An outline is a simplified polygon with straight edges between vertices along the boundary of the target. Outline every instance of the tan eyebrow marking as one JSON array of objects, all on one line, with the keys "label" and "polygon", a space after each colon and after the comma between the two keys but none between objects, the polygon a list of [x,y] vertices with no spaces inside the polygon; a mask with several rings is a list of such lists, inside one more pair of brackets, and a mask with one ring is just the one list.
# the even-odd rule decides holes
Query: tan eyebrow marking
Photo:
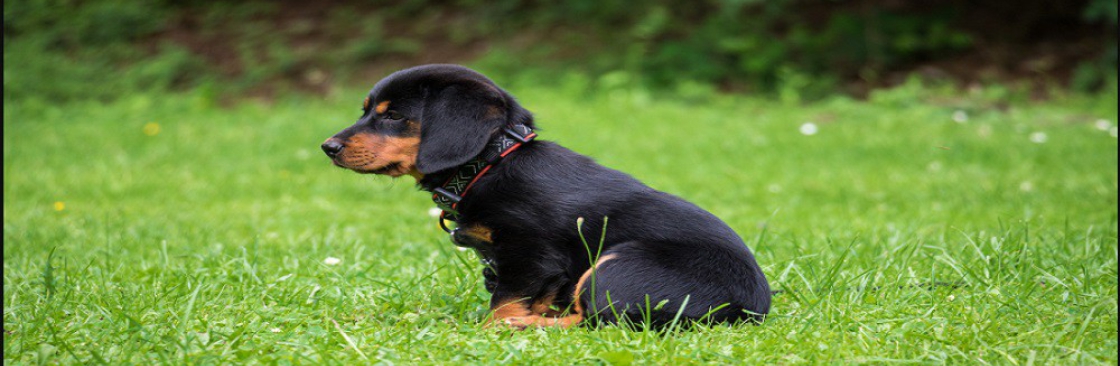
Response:
[{"label": "tan eyebrow marking", "polygon": [[363,102],[362,110],[368,110],[369,108],[370,102],[370,98],[368,97],[366,97]]},{"label": "tan eyebrow marking", "polygon": [[388,109],[390,102],[391,101],[383,101],[376,106],[375,111],[377,113],[385,113]]}]

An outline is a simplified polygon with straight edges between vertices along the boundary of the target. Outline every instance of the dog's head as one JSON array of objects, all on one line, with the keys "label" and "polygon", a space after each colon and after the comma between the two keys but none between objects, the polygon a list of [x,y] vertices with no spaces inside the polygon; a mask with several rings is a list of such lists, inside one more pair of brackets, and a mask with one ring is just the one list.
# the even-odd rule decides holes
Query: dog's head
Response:
[{"label": "dog's head", "polygon": [[508,124],[521,123],[531,125],[531,117],[511,96],[483,75],[462,66],[437,64],[420,66],[395,72],[377,83],[366,98],[362,106],[362,115],[355,124],[341,131],[324,142],[321,147],[335,165],[361,173],[383,174],[395,177],[408,174],[418,177],[459,166],[481,153],[490,138]]}]

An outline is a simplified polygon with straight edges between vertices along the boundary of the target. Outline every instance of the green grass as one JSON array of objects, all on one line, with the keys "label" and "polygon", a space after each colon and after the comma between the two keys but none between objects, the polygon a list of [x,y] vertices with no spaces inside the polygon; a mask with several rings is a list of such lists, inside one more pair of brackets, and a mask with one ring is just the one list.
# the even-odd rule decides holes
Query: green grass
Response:
[{"label": "green grass", "polygon": [[[1094,126],[1098,118],[1117,123],[1116,95],[1064,96],[1044,103],[1014,100],[1006,105],[986,90],[970,93],[910,87],[875,94],[868,103],[836,98],[804,106],[730,95],[674,99],[626,89],[589,93],[520,86],[512,90],[544,126],[541,135],[705,207],[728,222],[747,240],[776,290],[771,318],[761,326],[705,327],[665,334],[620,328],[512,331],[481,329],[488,299],[473,253],[456,251],[426,212],[433,204],[406,179],[356,175],[331,166],[318,150],[318,143],[357,118],[362,90],[324,99],[301,97],[215,109],[202,94],[135,95],[107,104],[80,101],[57,106],[33,100],[10,100],[4,110],[4,363],[237,363],[415,363],[616,364],[860,362],[983,363],[1117,363],[1117,139]],[[962,281],[965,287],[916,288],[929,281]],[[820,126],[815,136],[798,132],[806,121]],[[159,124],[158,135],[144,134],[148,123]],[[336,266],[323,263],[328,256],[342,259]]]}]

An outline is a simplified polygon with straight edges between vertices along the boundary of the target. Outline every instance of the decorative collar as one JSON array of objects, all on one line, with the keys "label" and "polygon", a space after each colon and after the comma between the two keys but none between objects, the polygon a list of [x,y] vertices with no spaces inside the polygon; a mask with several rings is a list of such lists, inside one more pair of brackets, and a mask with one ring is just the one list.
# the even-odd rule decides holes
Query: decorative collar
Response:
[{"label": "decorative collar", "polygon": [[446,182],[432,190],[434,203],[442,210],[439,221],[441,228],[448,232],[453,232],[445,225],[445,220],[457,222],[460,218],[457,209],[458,204],[476,181],[486,173],[490,168],[499,163],[509,154],[524,144],[532,140],[537,136],[529,126],[519,124],[503,128],[503,132],[489,141],[481,154],[457,168],[455,172]]}]

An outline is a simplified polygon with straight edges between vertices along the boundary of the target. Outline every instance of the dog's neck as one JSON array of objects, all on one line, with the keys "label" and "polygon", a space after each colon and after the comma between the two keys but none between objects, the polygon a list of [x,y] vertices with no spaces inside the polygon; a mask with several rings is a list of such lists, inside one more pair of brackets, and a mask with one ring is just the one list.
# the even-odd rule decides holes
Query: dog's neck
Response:
[{"label": "dog's neck", "polygon": [[[457,166],[452,168],[429,174],[423,174],[416,170],[409,175],[415,177],[417,187],[426,192],[432,192],[435,188],[439,187],[458,171],[463,166]],[[507,121],[508,126],[527,126],[531,132],[536,129],[532,113],[513,102],[510,118]],[[508,136],[505,131],[499,130],[492,134],[489,140],[491,142],[503,136]],[[487,151],[483,151],[480,155],[485,155]],[[490,148],[489,142],[486,149]]]},{"label": "dog's neck", "polygon": [[443,212],[440,218],[458,222],[458,214],[457,210],[459,201],[468,194],[476,181],[488,172],[490,168],[500,163],[507,156],[522,146],[532,141],[536,136],[531,127],[524,124],[517,124],[502,129],[493,136],[481,153],[462,165],[445,171],[427,175],[418,178],[418,184],[423,190],[433,193],[432,199]]}]

